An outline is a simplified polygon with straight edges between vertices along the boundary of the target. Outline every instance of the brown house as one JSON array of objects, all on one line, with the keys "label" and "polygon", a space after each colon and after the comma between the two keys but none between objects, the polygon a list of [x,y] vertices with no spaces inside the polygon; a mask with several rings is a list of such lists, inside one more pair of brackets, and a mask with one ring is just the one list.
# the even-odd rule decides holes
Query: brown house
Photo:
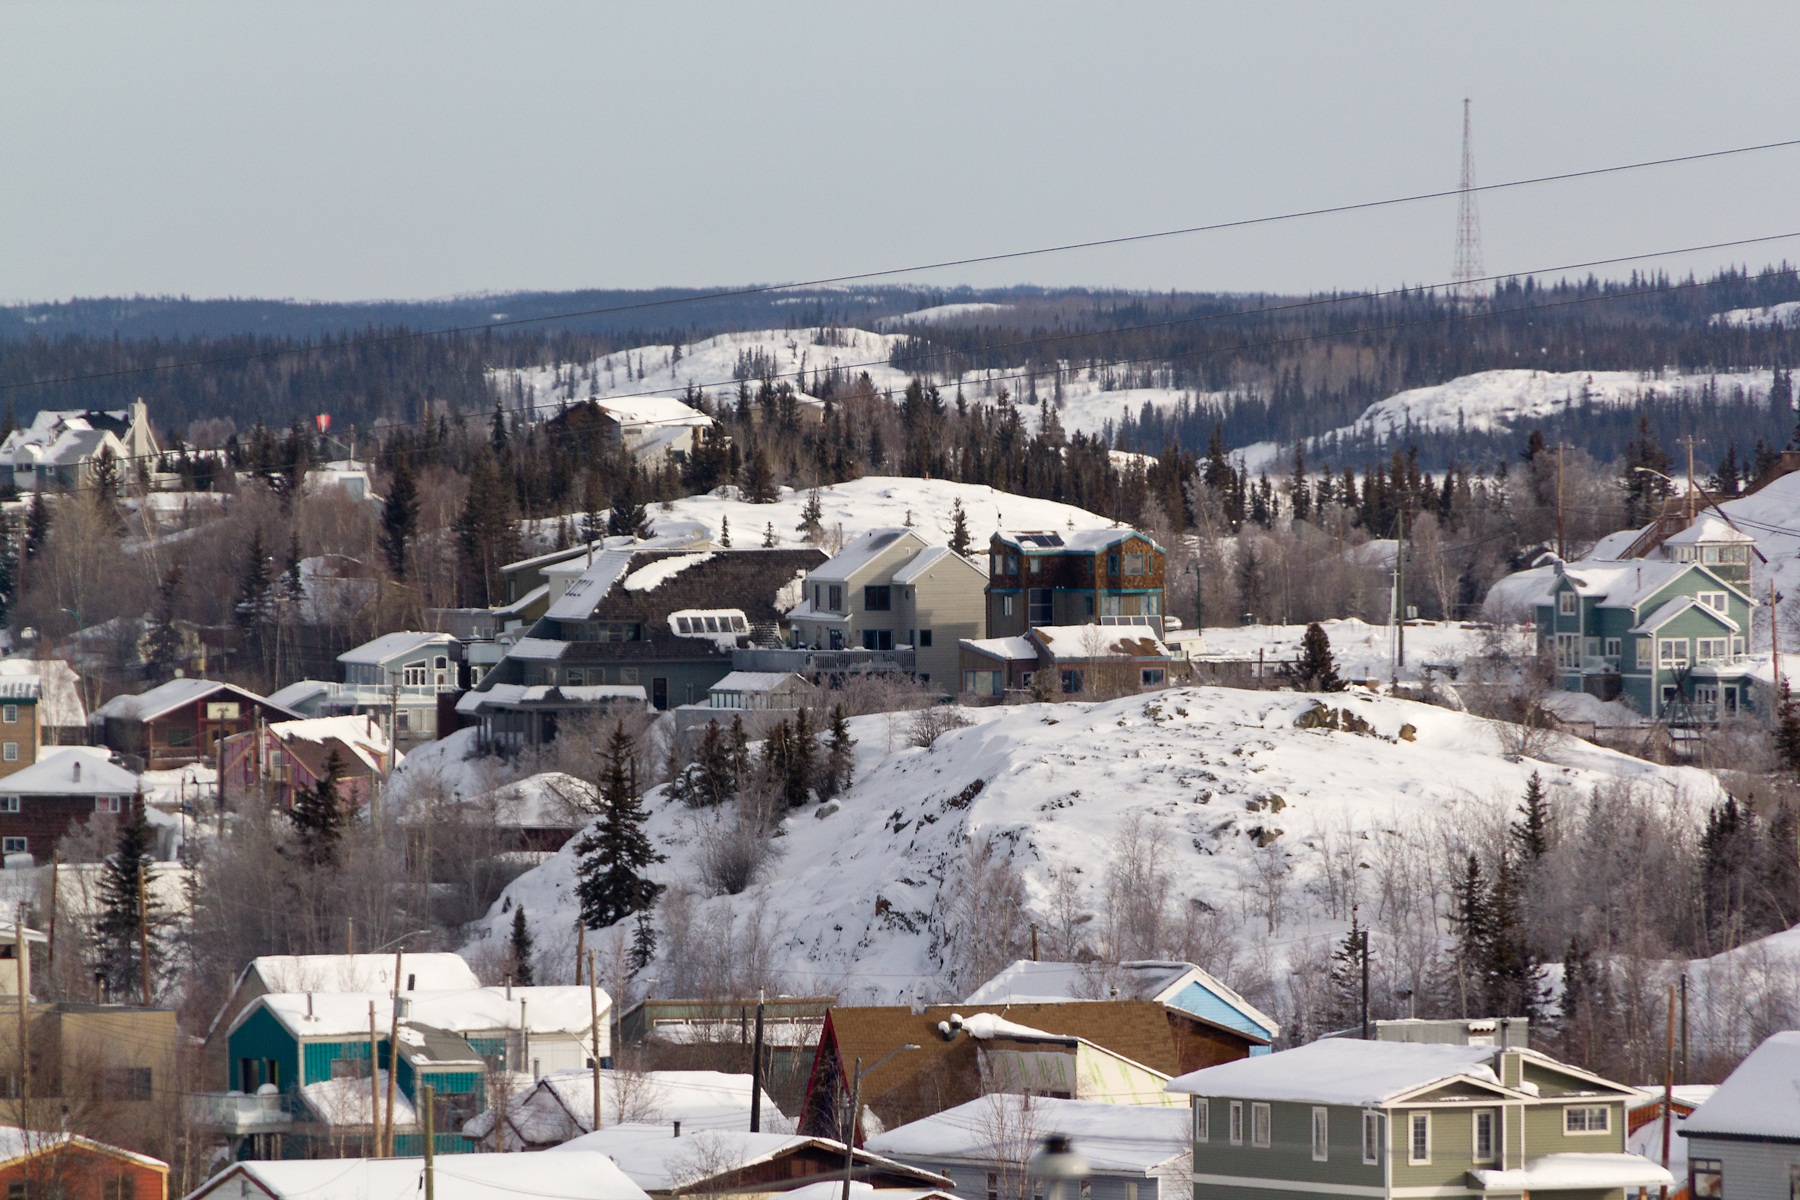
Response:
[{"label": "brown house", "polygon": [[42,679],[35,675],[0,677],[0,779],[36,763],[41,737],[39,722],[39,704],[42,694]]},{"label": "brown house", "polygon": [[993,705],[1010,693],[1017,697],[1031,691],[1040,671],[1054,673],[1048,695],[1087,699],[1106,699],[1134,692],[1168,687],[1172,657],[1167,647],[1146,628],[1090,624],[1078,626],[1035,626],[1023,636],[963,640],[958,644],[963,703]]},{"label": "brown house", "polygon": [[1148,625],[1159,638],[1163,632],[1164,552],[1151,538],[1131,528],[1076,531],[995,532],[990,541],[986,628],[988,638],[1017,636],[1036,626],[1074,626],[1092,623]]},{"label": "brown house", "polygon": [[[1267,1045],[1233,1029],[1155,1001],[1110,1000],[1037,1004],[964,1004],[929,1006],[919,1013],[907,1006],[835,1007],[828,1012],[797,1124],[802,1134],[834,1136],[848,1072],[857,1058],[877,1066],[862,1079],[861,1101],[888,1129],[949,1109],[983,1094],[977,1039],[960,1032],[967,1019],[981,1013],[1003,1015],[1005,1021],[1035,1031],[1079,1039],[1169,1077],[1247,1056],[1252,1045]],[[911,1043],[916,1049],[895,1051]]]},{"label": "brown house", "polygon": [[34,855],[39,861],[49,861],[72,824],[85,824],[96,813],[111,813],[123,820],[129,819],[140,784],[139,777],[109,761],[105,751],[87,747],[58,748],[29,767],[0,778],[0,853]]},{"label": "brown house", "polygon": [[298,719],[300,715],[247,690],[226,682],[180,677],[141,694],[115,696],[88,716],[92,741],[141,760],[146,770],[174,769],[193,762],[214,762],[220,741],[253,728],[257,721],[284,721]]},{"label": "brown house", "polygon": [[[598,1152],[609,1156],[630,1179],[656,1200],[672,1200],[677,1197],[733,1195],[743,1200],[773,1196],[820,1182],[835,1181],[841,1186],[847,1164],[844,1144],[827,1138],[779,1133],[719,1129],[683,1132],[678,1121],[614,1124],[564,1143],[562,1149]],[[954,1184],[945,1176],[858,1149],[852,1153],[852,1178],[880,1189],[906,1189],[910,1197],[921,1190],[950,1189]]]},{"label": "brown house", "polygon": [[70,1133],[44,1133],[0,1125],[0,1184],[8,1197],[58,1197],[62,1200],[166,1200],[168,1193],[168,1163]]}]

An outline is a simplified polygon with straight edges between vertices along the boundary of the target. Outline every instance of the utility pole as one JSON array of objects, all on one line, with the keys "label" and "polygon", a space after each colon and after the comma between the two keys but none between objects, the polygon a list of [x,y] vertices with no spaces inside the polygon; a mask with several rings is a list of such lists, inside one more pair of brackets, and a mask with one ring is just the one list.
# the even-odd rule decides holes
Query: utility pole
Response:
[{"label": "utility pole", "polygon": [[[1668,990],[1668,1012],[1667,1017],[1664,1092],[1662,1108],[1662,1164],[1666,1171],[1670,1161],[1673,1114],[1672,1109],[1672,1095],[1674,1083],[1674,1055],[1676,1008],[1676,988],[1672,986]],[[1665,1184],[1661,1189],[1662,1200],[1667,1200],[1670,1188]]]},{"label": "utility pole", "polygon": [[752,1090],[749,1129],[752,1133],[760,1132],[760,1103],[762,1088],[762,1071],[764,1039],[764,1011],[765,993],[763,989],[759,989],[752,1050]]},{"label": "utility pole", "polygon": [[424,1200],[434,1200],[434,1143],[435,1137],[434,1088],[429,1084],[423,1084],[420,1089],[423,1104],[424,1144],[424,1167],[423,1178]]},{"label": "utility pole", "polygon": [[1677,440],[1687,447],[1687,481],[1688,485],[1686,511],[1688,522],[1691,524],[1695,516],[1696,484],[1694,457],[1694,450],[1696,443],[1704,444],[1704,439],[1697,439],[1691,434]]},{"label": "utility pole", "polygon": [[28,1048],[29,1006],[27,958],[28,948],[21,920],[15,920],[15,950],[16,998],[18,1017],[19,1073],[20,1089],[18,1095],[19,1125],[22,1130],[29,1130],[28,1108],[31,1080]]},{"label": "utility pole", "polygon": [[1404,632],[1405,624],[1405,575],[1404,570],[1406,533],[1405,528],[1405,512],[1402,507],[1397,517],[1397,531],[1393,609],[1396,632],[1396,677],[1405,664]]},{"label": "utility pole", "polygon": [[850,1097],[849,1121],[845,1130],[845,1158],[842,1194],[841,1200],[850,1200],[856,1121],[860,1101],[859,1094],[861,1073],[860,1056],[854,1059],[853,1079]]},{"label": "utility pole", "polygon": [[370,1135],[365,1147],[365,1157],[379,1157],[380,1139],[380,1106],[377,1021],[374,1001],[370,1000],[368,1010],[369,1018],[370,1096]]},{"label": "utility pole", "polygon": [[1556,513],[1557,553],[1560,560],[1566,561],[1567,557],[1564,524],[1563,475],[1564,443],[1558,442],[1557,449],[1556,498],[1557,502]]},{"label": "utility pole", "polygon": [[140,861],[137,870],[137,906],[142,1006],[148,1009],[151,1005],[150,961],[148,954],[144,867]]},{"label": "utility pole", "polygon": [[387,1079],[387,1089],[382,1140],[383,1148],[387,1156],[393,1156],[393,1135],[395,1080],[397,1075],[399,1011],[401,1006],[402,948],[396,948],[390,1042],[390,1061]]},{"label": "utility pole", "polygon": [[588,981],[592,1022],[591,1039],[593,1066],[593,1079],[592,1094],[594,1115],[592,1129],[596,1131],[602,1127],[602,1115],[601,1058],[600,1054],[597,994],[597,978],[595,973],[592,952],[588,952]]},{"label": "utility pole", "polygon": [[1771,629],[1771,654],[1773,669],[1773,678],[1777,697],[1782,693],[1784,686],[1780,656],[1777,611],[1777,596],[1773,576],[1769,582]]}]

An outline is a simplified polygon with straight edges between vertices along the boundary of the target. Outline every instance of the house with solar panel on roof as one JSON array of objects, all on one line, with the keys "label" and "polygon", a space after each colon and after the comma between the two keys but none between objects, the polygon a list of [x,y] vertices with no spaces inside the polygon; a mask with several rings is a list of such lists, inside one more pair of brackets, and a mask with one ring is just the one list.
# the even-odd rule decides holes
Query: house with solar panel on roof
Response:
[{"label": "house with solar panel on roof", "polygon": [[1132,528],[1122,527],[1108,530],[996,532],[990,538],[985,637],[993,638],[1019,636],[1038,626],[1143,625],[1159,640],[1164,632],[1164,551],[1152,538]]}]

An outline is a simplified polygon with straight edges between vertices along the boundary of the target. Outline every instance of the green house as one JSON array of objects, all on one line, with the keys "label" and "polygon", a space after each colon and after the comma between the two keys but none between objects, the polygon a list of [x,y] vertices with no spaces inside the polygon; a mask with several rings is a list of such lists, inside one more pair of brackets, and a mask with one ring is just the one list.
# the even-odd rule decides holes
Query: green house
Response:
[{"label": "green house", "polygon": [[1194,1200],[1292,1200],[1295,1195],[1380,1198],[1484,1196],[1549,1200],[1623,1200],[1626,1190],[1671,1183],[1667,1170],[1625,1150],[1626,1108],[1633,1090],[1532,1051],[1500,1047],[1326,1039],[1299,1048],[1211,1067],[1178,1077],[1168,1087],[1192,1095]]},{"label": "green house", "polygon": [[[1746,652],[1752,601],[1736,570],[1695,560],[1696,555],[1744,550],[1738,544],[1663,546],[1672,557],[1617,561],[1595,560],[1555,565],[1550,587],[1535,605],[1541,651],[1552,659],[1564,690],[1585,691],[1604,700],[1625,699],[1641,714],[1679,724],[1710,723],[1750,705],[1751,668]],[[1710,523],[1740,538],[1721,522]]]}]

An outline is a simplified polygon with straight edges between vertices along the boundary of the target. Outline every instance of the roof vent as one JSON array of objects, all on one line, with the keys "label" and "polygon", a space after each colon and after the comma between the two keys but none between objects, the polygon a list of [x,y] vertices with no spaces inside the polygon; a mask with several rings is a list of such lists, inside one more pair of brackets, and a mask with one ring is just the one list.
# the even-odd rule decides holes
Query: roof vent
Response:
[{"label": "roof vent", "polygon": [[73,763],[72,770],[72,781],[78,783],[81,781],[81,765],[78,760]]}]

